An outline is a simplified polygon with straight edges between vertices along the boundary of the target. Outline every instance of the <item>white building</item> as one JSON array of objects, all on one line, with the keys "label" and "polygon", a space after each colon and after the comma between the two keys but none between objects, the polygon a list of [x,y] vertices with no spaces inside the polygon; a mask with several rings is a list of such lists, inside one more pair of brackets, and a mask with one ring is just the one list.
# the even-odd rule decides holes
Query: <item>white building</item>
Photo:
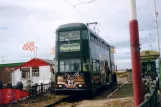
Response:
[{"label": "white building", "polygon": [[51,76],[53,76],[54,70],[54,60],[48,60],[36,58],[34,58],[25,63],[20,66],[16,67],[12,73],[11,72],[12,78],[12,85],[14,86],[20,81],[22,82],[24,86],[28,84],[26,82],[29,80],[31,80],[32,84],[38,83],[39,84],[43,83],[47,83],[51,82]]}]

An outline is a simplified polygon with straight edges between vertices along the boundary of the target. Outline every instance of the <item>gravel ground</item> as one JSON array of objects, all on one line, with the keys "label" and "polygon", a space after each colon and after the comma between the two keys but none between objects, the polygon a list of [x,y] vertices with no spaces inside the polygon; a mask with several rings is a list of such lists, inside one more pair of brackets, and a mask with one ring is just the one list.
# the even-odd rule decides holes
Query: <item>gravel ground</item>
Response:
[{"label": "gravel ground", "polygon": [[[80,96],[76,96],[76,97],[66,102],[62,102],[62,103],[56,106],[57,107],[133,107],[134,102],[133,101],[133,97],[131,93],[125,96],[121,96],[118,98],[117,97],[117,95],[121,95],[120,93],[116,92],[116,95],[114,93],[110,98],[106,97],[114,91],[114,90],[118,88],[118,86],[114,86],[113,88],[109,89],[103,91],[98,93],[95,98],[89,99],[91,98],[86,98],[82,97],[82,99]],[[8,107],[42,107],[48,104],[53,103],[53,102],[63,98],[67,96],[61,95],[57,96],[49,94],[47,95],[43,95],[45,96],[38,97],[33,100],[29,100],[21,101],[21,102],[9,105]],[[128,80],[125,78],[118,78],[118,84],[120,85],[126,82]],[[126,92],[123,89],[121,93],[122,93]],[[129,89],[127,85],[126,87],[128,89]],[[130,91],[126,91],[129,92],[132,92]],[[116,96],[116,97],[112,97],[115,96]],[[122,97],[123,98],[119,98],[121,97]],[[130,85],[129,86],[130,88]],[[122,94],[123,95],[125,94]]]},{"label": "gravel ground", "polygon": [[[133,96],[132,83],[129,83],[125,84],[122,88],[115,92],[112,96],[108,98],[107,96],[111,94],[114,90],[118,88],[119,87],[115,86],[111,89],[108,89],[104,91],[97,94],[97,96],[92,99],[82,99],[79,101],[72,101],[64,102],[56,106],[57,107],[134,107],[134,101]],[[127,80],[126,78],[119,78],[118,80],[118,84],[120,85],[124,84]]]},{"label": "gravel ground", "polygon": [[63,98],[67,96],[61,95],[63,96],[56,96],[53,94],[47,94],[49,95],[40,96],[36,98],[22,101],[20,101],[17,103],[10,104],[10,105],[6,107],[42,107],[48,104],[54,103],[53,102]]},{"label": "gravel ground", "polygon": [[[104,100],[91,100],[93,101],[87,100],[83,101],[76,105],[75,107],[134,107],[134,102],[133,97],[127,97],[123,98],[120,98]],[[62,106],[65,107],[70,107],[68,106]]]}]

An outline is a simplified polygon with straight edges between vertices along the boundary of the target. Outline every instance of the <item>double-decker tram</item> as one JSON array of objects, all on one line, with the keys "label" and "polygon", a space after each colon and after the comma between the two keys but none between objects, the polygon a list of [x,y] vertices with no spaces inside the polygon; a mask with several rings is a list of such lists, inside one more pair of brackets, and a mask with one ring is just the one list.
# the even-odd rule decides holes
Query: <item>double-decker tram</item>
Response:
[{"label": "double-decker tram", "polygon": [[99,36],[86,25],[82,23],[68,23],[70,24],[65,24],[58,27],[56,31],[56,52],[55,56],[56,64],[55,85],[55,89],[56,93],[61,92],[73,92],[71,93],[80,92],[89,92],[93,94],[95,94],[96,90],[97,89],[108,84],[111,84],[112,80],[111,76],[112,74],[112,57],[111,57],[113,53],[111,51],[112,46]]}]

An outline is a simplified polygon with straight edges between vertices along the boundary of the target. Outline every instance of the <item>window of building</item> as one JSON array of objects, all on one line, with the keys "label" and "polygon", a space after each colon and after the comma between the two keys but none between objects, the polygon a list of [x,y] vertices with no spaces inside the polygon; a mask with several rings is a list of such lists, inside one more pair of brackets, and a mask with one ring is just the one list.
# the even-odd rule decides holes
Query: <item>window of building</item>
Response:
[{"label": "window of building", "polygon": [[38,77],[39,75],[39,68],[32,68],[32,77]]},{"label": "window of building", "polygon": [[30,78],[30,68],[21,68],[22,76],[23,79],[27,79]]}]

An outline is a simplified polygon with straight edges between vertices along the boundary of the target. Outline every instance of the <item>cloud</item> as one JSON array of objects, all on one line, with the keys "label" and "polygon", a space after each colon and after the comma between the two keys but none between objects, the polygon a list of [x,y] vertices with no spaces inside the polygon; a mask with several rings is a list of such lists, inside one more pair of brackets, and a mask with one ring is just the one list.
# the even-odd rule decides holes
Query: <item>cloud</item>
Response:
[{"label": "cloud", "polygon": [[120,69],[131,68],[131,60],[129,59],[126,59],[122,60],[117,60],[117,65],[118,69]]},{"label": "cloud", "polygon": [[1,17],[12,18],[19,18],[27,16],[32,10],[27,9],[22,7],[17,6],[13,6],[3,5],[5,6],[0,6],[0,15]]},{"label": "cloud", "polygon": [[[5,61],[7,62],[15,60],[27,60],[33,57],[33,53],[22,50],[23,43],[30,41],[34,41],[38,48],[38,55],[39,57],[52,59],[54,57],[49,54],[51,48],[54,47],[55,41],[55,31],[58,26],[62,24],[73,22],[83,22],[85,23],[94,21],[98,21],[101,25],[99,28],[100,32],[99,35],[106,40],[111,44],[116,46],[117,50],[115,51],[118,53],[125,53],[123,54],[116,54],[116,58],[118,62],[118,68],[129,68],[131,63],[130,54],[127,52],[130,52],[130,46],[129,23],[129,4],[127,0],[115,1],[117,0],[97,0],[93,3],[80,5],[75,9],[70,5],[63,0],[13,0],[0,0],[0,25],[9,28],[5,30],[0,30],[0,47],[1,45],[0,52],[1,50],[0,56],[4,56]],[[137,0],[137,14],[139,25],[139,30],[145,30],[139,32],[141,48],[143,50],[148,48],[149,42],[152,42],[152,47],[154,50],[156,45],[155,40],[155,29],[148,29],[154,27],[154,12],[153,1],[141,0],[142,1]],[[89,0],[67,0],[74,5]],[[156,0],[157,4],[157,9],[160,14],[161,7],[158,6],[161,2],[160,0]],[[159,14],[158,19],[159,24],[161,19]],[[151,39],[149,39],[149,34],[151,34]],[[160,28],[159,30],[159,36],[160,34]]]}]

